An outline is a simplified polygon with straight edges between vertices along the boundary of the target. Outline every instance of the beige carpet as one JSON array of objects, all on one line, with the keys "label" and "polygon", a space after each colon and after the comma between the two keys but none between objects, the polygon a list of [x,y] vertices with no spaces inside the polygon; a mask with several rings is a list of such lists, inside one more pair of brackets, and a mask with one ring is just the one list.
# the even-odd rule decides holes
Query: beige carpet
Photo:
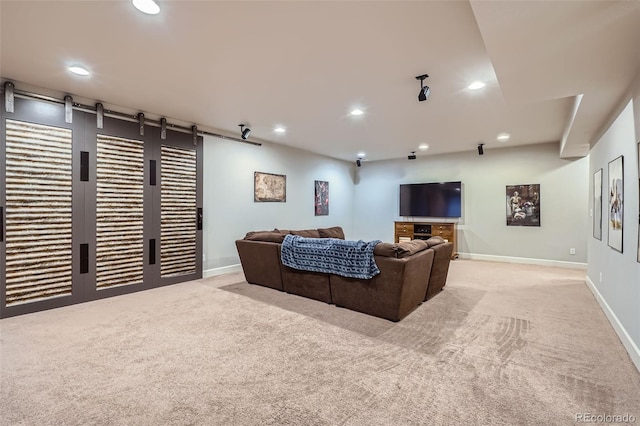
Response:
[{"label": "beige carpet", "polygon": [[584,271],[462,260],[453,261],[446,289],[398,324],[243,282],[242,274],[231,274],[9,319],[0,320],[0,422],[4,425],[496,425],[573,425],[577,414],[634,416],[640,424],[640,376],[584,282]]}]

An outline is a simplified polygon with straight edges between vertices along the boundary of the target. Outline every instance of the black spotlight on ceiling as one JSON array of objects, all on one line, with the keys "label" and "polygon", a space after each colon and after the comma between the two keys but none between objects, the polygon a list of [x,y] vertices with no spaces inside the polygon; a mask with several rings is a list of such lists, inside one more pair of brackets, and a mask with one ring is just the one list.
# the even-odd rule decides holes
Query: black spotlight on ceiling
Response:
[{"label": "black spotlight on ceiling", "polygon": [[418,100],[422,102],[427,100],[430,94],[430,89],[429,87],[424,85],[423,82],[428,76],[429,75],[425,74],[423,75],[417,76],[416,79],[420,80],[421,84],[421,88],[418,96]]},{"label": "black spotlight on ceiling", "polygon": [[361,167],[361,162],[362,158],[358,158],[356,161],[356,163],[357,167]]},{"label": "black spotlight on ceiling", "polygon": [[243,124],[239,124],[239,126],[241,129],[241,135],[242,139],[247,139],[250,133],[251,133],[251,129],[247,127],[245,128],[244,129],[245,125]]},{"label": "black spotlight on ceiling", "polygon": [[410,155],[408,155],[408,160],[415,160],[417,158],[415,154],[415,151],[411,151]]},{"label": "black spotlight on ceiling", "polygon": [[484,153],[483,147],[484,143],[479,143],[477,147],[478,151],[479,156],[480,155],[483,155]]}]

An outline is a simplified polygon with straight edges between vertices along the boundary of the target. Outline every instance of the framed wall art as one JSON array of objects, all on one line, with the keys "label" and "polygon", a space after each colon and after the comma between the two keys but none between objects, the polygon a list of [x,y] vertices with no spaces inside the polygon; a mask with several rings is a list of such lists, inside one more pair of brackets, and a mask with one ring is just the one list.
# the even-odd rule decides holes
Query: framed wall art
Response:
[{"label": "framed wall art", "polygon": [[329,215],[329,182],[325,181],[315,181],[315,192],[314,205],[315,215],[318,216]]},{"label": "framed wall art", "polygon": [[608,163],[608,196],[609,200],[608,205],[608,245],[615,250],[623,253],[623,219],[624,193],[623,170],[623,156],[620,156]]},{"label": "framed wall art", "polygon": [[286,202],[286,175],[273,174],[260,172],[254,172],[254,202]]},{"label": "framed wall art", "polygon": [[540,184],[528,184],[526,185],[506,185],[506,222],[507,226],[535,226],[539,227],[541,225],[540,216]]},{"label": "framed wall art", "polygon": [[593,203],[592,207],[593,221],[593,237],[599,240],[602,240],[602,169],[600,169],[594,173],[593,178]]}]

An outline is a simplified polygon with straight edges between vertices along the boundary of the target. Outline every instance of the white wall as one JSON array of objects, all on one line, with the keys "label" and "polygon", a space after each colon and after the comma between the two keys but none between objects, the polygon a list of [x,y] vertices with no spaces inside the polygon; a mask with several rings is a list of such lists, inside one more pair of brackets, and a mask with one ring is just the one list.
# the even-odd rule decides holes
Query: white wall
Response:
[{"label": "white wall", "polygon": [[[603,169],[603,204],[602,241],[593,238],[591,225],[588,229],[588,282],[638,368],[640,369],[640,316],[638,312],[640,305],[640,265],[637,261],[638,240],[639,190],[637,142],[640,138],[640,88],[636,90],[634,103],[629,102],[611,126],[590,152],[590,200],[593,195],[592,176],[599,169]],[[607,196],[608,170],[608,163],[620,155],[624,155],[623,247],[623,253],[616,251],[608,246],[608,213],[609,209]]]},{"label": "white wall", "polygon": [[[471,257],[505,260],[509,257],[547,260],[551,263],[568,262],[587,263],[587,243],[584,230],[589,222],[587,210],[588,200],[588,159],[566,160],[558,158],[558,144],[552,143],[513,148],[485,149],[483,157],[477,151],[435,156],[423,156],[411,161],[405,159],[365,163],[356,172],[354,235],[366,240],[377,239],[393,242],[394,232],[393,221],[408,219],[398,216],[399,183],[463,181],[463,216],[458,222],[458,251]],[[541,227],[506,227],[506,185],[541,184]],[[576,255],[569,255],[571,247],[576,249]]]},{"label": "white wall", "polygon": [[[216,269],[239,264],[235,243],[236,239],[244,238],[245,232],[259,230],[271,230],[275,228],[304,229],[337,226],[342,226],[348,239],[352,236],[353,212],[353,165],[349,163],[274,144],[252,145],[206,136],[204,140],[203,201],[204,214],[203,237],[203,251],[205,258],[203,269],[205,275]],[[253,202],[253,180],[255,171],[287,175],[286,203],[264,202]],[[329,216],[314,216],[314,180],[329,181]]]},{"label": "white wall", "polygon": [[[640,301],[640,264],[636,261],[639,197],[636,143],[640,138],[640,75],[633,93],[634,107],[621,105],[623,111],[586,158],[575,160],[559,159],[557,143],[511,148],[485,149],[485,155],[479,157],[475,151],[437,156],[422,156],[412,162],[405,159],[363,163],[360,169],[352,164],[269,143],[258,147],[211,137],[204,138],[204,273],[225,272],[239,263],[234,242],[248,231],[275,228],[303,229],[341,225],[348,239],[393,241],[393,221],[419,219],[398,217],[399,183],[463,181],[463,216],[458,222],[459,252],[470,257],[554,264],[577,265],[588,262],[588,283],[634,361],[640,370],[640,317],[636,314]],[[592,238],[592,219],[589,214],[592,201],[592,177],[595,170],[603,168],[606,183],[608,162],[620,155],[625,155],[624,253],[615,252],[607,246],[607,226],[603,222],[603,241]],[[541,184],[541,227],[506,227],[505,185]],[[253,175],[254,171],[287,174],[287,203],[253,203]],[[313,208],[314,180],[330,181],[330,215],[315,217]],[[569,248],[576,248],[576,255],[569,255]]]}]

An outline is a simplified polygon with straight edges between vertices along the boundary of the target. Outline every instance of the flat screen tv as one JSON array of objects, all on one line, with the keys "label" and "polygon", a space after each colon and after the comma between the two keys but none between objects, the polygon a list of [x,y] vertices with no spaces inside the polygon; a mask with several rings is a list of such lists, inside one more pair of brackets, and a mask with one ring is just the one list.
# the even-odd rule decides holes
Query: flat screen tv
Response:
[{"label": "flat screen tv", "polygon": [[434,217],[443,218],[457,218],[461,217],[461,182],[442,182],[438,183],[400,184],[400,205],[399,212],[400,216]]}]

